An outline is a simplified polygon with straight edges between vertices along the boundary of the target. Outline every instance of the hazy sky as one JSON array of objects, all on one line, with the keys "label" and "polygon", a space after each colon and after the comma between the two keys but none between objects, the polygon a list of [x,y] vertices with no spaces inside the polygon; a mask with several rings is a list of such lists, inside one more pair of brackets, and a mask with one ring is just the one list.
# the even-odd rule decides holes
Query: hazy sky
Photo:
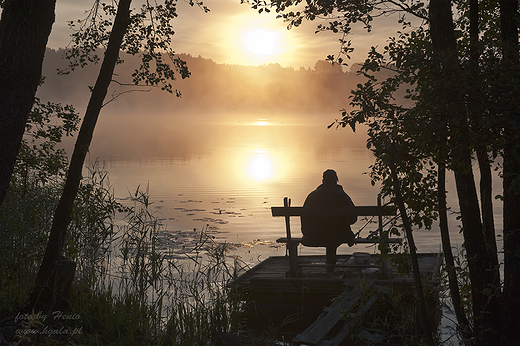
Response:
[{"label": "hazy sky", "polygon": [[[327,32],[314,34],[317,22],[308,22],[297,28],[286,30],[286,24],[280,19],[276,19],[274,14],[259,14],[247,5],[241,5],[239,0],[207,0],[203,2],[212,10],[208,14],[196,7],[191,7],[185,1],[181,0],[178,3],[178,17],[174,23],[176,34],[173,39],[174,50],[179,53],[186,53],[211,59],[218,63],[252,65],[276,62],[284,66],[301,67],[313,67],[316,61],[338,52],[340,35]],[[48,45],[53,48],[65,47],[69,41],[70,30],[65,22],[85,17],[84,13],[94,1],[58,0],[56,8],[56,19]],[[395,29],[389,31],[389,26],[394,24],[397,18],[387,19],[380,23],[371,34],[366,34],[361,28],[348,38],[353,41],[356,50],[352,57],[351,63],[363,61],[367,51],[372,45],[384,45],[387,38]],[[134,1],[132,7],[137,7],[140,2]]]}]

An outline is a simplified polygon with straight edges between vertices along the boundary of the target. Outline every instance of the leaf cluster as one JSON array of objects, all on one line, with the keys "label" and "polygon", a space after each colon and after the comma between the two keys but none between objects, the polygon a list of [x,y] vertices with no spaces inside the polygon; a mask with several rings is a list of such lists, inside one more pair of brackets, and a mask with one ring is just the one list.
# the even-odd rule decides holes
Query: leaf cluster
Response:
[{"label": "leaf cluster", "polygon": [[[517,87],[504,81],[503,75],[513,68],[500,68],[501,53],[498,5],[496,1],[480,4],[480,35],[478,44],[474,43],[469,31],[469,4],[465,1],[454,1],[456,53],[434,53],[429,23],[428,4],[421,1],[402,1],[284,0],[247,1],[255,9],[272,8],[288,23],[288,27],[298,26],[304,21],[320,21],[316,31],[328,30],[342,35],[340,57],[329,55],[328,61],[343,63],[341,56],[348,57],[353,48],[348,38],[354,24],[359,23],[369,32],[375,18],[398,14],[397,23],[402,26],[396,37],[390,37],[381,53],[376,46],[372,48],[358,73],[367,79],[353,90],[350,104],[352,111],[342,110],[342,118],[329,126],[349,126],[355,131],[359,123],[367,127],[369,136],[367,147],[374,152],[376,159],[371,172],[372,184],[381,183],[383,195],[392,195],[393,186],[389,170],[390,164],[396,168],[400,186],[411,214],[412,222],[416,225],[430,227],[436,216],[435,206],[437,166],[446,164],[453,169],[465,169],[458,154],[462,148],[472,150],[478,144],[482,144],[496,153],[501,147],[501,133],[505,123],[513,119],[495,115],[504,113],[503,104],[518,106],[507,96]],[[465,100],[454,107],[451,99]],[[475,54],[482,58],[475,66]],[[505,90],[504,84],[508,84],[509,90]]]},{"label": "leaf cluster", "polygon": [[424,53],[430,48],[420,43],[426,33],[422,30],[411,34],[402,32],[398,39],[391,39],[383,55],[374,48],[369,52],[367,59],[359,71],[366,79],[365,83],[358,84],[356,89],[352,91],[351,101],[352,111],[342,110],[342,119],[329,126],[350,126],[355,132],[357,123],[365,125],[369,136],[366,147],[374,153],[376,160],[371,169],[372,184],[380,183],[382,196],[393,196],[394,185],[390,172],[390,165],[396,167],[402,193],[409,209],[409,216],[413,224],[422,227],[430,228],[438,215],[435,209],[436,183],[436,167],[432,155],[437,154],[438,145],[431,141],[439,136],[436,124],[429,120],[427,112],[418,111],[418,85],[422,71],[416,69],[416,62],[427,63]]},{"label": "leaf cluster", "polygon": [[67,164],[67,156],[65,150],[58,147],[64,137],[72,136],[78,130],[79,116],[72,105],[64,105],[48,102],[43,104],[37,97],[31,111],[26,125],[24,138],[22,140],[20,149],[14,169],[13,180],[18,180],[26,183],[31,182],[37,184],[45,185],[48,181],[54,177],[64,177],[66,172]]},{"label": "leaf cluster", "polygon": [[[190,77],[186,63],[176,55],[171,46],[171,39],[175,33],[173,25],[174,20],[177,16],[177,0],[164,0],[163,4],[155,1],[148,0],[139,8],[131,11],[126,32],[121,46],[121,50],[131,55],[140,55],[140,64],[132,74],[132,84],[159,87],[163,90],[180,96],[180,92],[174,89],[171,83],[179,74],[182,79]],[[113,23],[117,10],[117,5],[113,2],[108,4],[96,1],[84,19],[69,22],[69,27],[73,30],[72,39],[65,54],[65,58],[70,61],[67,69],[59,72],[69,73],[79,67],[83,67],[90,63],[97,63],[101,60],[99,56],[108,43]],[[191,6],[197,6],[206,12],[210,10],[201,2],[188,1]]]},{"label": "leaf cluster", "polygon": [[[436,168],[440,163],[456,170],[471,169],[464,166],[457,153],[464,148],[471,151],[478,145],[483,145],[496,156],[502,145],[502,132],[507,123],[513,126],[505,108],[518,109],[518,103],[508,97],[517,86],[512,86],[514,78],[504,81],[504,75],[515,71],[514,67],[501,67],[501,49],[498,22],[498,11],[496,5],[481,4],[480,28],[482,33],[477,45],[469,35],[468,2],[455,1],[457,14],[454,20],[457,46],[456,53],[444,51],[434,53],[430,29],[426,22],[412,30],[397,32],[397,37],[390,37],[382,52],[373,47],[359,71],[366,79],[366,83],[360,83],[352,93],[350,105],[355,109],[351,111],[342,110],[342,119],[329,126],[350,126],[355,132],[357,124],[364,124],[368,129],[369,139],[366,146],[376,155],[376,163],[371,167],[373,183],[381,181],[383,194],[391,194],[392,186],[388,165],[391,161],[396,165],[400,185],[412,214],[413,224],[429,226],[435,217]],[[477,54],[480,58],[476,63],[472,54]],[[453,99],[466,101],[454,104]]]},{"label": "leaf cluster", "polygon": [[372,30],[372,22],[377,18],[385,17],[395,14],[399,16],[398,22],[404,27],[408,27],[412,24],[407,19],[407,15],[427,21],[427,7],[423,1],[409,0],[401,0],[397,1],[391,0],[299,0],[241,0],[242,3],[246,3],[260,13],[274,11],[278,13],[277,17],[283,19],[287,24],[288,29],[301,25],[303,21],[320,21],[316,28],[316,33],[322,31],[329,31],[342,34],[340,41],[341,48],[339,56],[329,56],[328,60],[334,61],[343,64],[343,56],[350,58],[349,54],[353,51],[352,42],[346,39],[351,32],[354,25],[361,24],[368,33]]}]

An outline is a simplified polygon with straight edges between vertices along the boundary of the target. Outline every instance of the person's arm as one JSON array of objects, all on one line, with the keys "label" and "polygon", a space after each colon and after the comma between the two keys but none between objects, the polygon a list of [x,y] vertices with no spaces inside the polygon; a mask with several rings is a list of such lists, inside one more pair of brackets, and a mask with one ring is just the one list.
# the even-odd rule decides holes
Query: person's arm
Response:
[{"label": "person's arm", "polygon": [[[357,222],[357,215],[354,213],[349,213],[348,220],[351,225]],[[348,205],[353,207],[355,206],[351,198],[347,195],[348,203]]]}]

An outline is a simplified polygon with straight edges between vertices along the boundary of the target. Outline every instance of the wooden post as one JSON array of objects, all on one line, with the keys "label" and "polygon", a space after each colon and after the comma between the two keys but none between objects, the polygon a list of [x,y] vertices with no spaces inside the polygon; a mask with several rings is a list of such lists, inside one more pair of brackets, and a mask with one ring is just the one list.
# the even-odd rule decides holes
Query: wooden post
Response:
[{"label": "wooden post", "polygon": [[[388,234],[383,231],[383,217],[380,211],[378,214],[378,222],[380,242],[379,246],[380,248],[382,258],[381,275],[380,273],[381,279],[389,279],[388,255],[389,251],[389,247]],[[378,210],[382,207],[381,197],[379,195],[377,200]]]},{"label": "wooden post", "polygon": [[291,200],[287,197],[284,198],[285,217],[286,235],[287,239],[286,246],[289,256],[289,263],[290,265],[289,276],[298,276],[298,270],[297,247],[297,243],[292,241],[291,235],[290,222],[290,212],[289,208],[291,204]]}]

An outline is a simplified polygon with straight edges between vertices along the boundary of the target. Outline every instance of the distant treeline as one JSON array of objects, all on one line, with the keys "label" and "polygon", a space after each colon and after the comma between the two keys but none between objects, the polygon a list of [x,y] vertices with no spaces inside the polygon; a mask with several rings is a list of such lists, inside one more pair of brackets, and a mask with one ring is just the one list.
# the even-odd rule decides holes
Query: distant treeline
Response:
[{"label": "distant treeline", "polygon": [[[329,120],[339,116],[339,110],[348,107],[350,92],[362,79],[356,72],[356,66],[352,66],[351,72],[344,72],[339,64],[333,65],[325,61],[317,61],[314,67],[296,69],[275,64],[256,66],[247,66],[218,64],[211,60],[186,54],[178,55],[186,61],[192,77],[184,80],[179,79],[172,84],[182,93],[182,97],[178,98],[170,94],[145,87],[140,88],[114,85],[110,94],[132,89],[151,90],[147,92],[137,92],[122,95],[116,102],[118,110],[133,111],[143,110],[152,111],[167,109],[171,112],[227,112],[262,113],[283,112],[306,115],[326,115]],[[91,65],[63,76],[58,76],[55,70],[65,68],[67,64],[63,59],[63,50],[48,49],[45,56],[44,69],[45,82],[38,92],[38,96],[44,101],[68,103],[74,104],[79,112],[83,112],[88,101],[89,93],[88,86],[94,85],[99,65]],[[124,63],[117,67],[115,80],[121,83],[130,83],[132,74],[140,62],[137,57],[122,56]]]}]

